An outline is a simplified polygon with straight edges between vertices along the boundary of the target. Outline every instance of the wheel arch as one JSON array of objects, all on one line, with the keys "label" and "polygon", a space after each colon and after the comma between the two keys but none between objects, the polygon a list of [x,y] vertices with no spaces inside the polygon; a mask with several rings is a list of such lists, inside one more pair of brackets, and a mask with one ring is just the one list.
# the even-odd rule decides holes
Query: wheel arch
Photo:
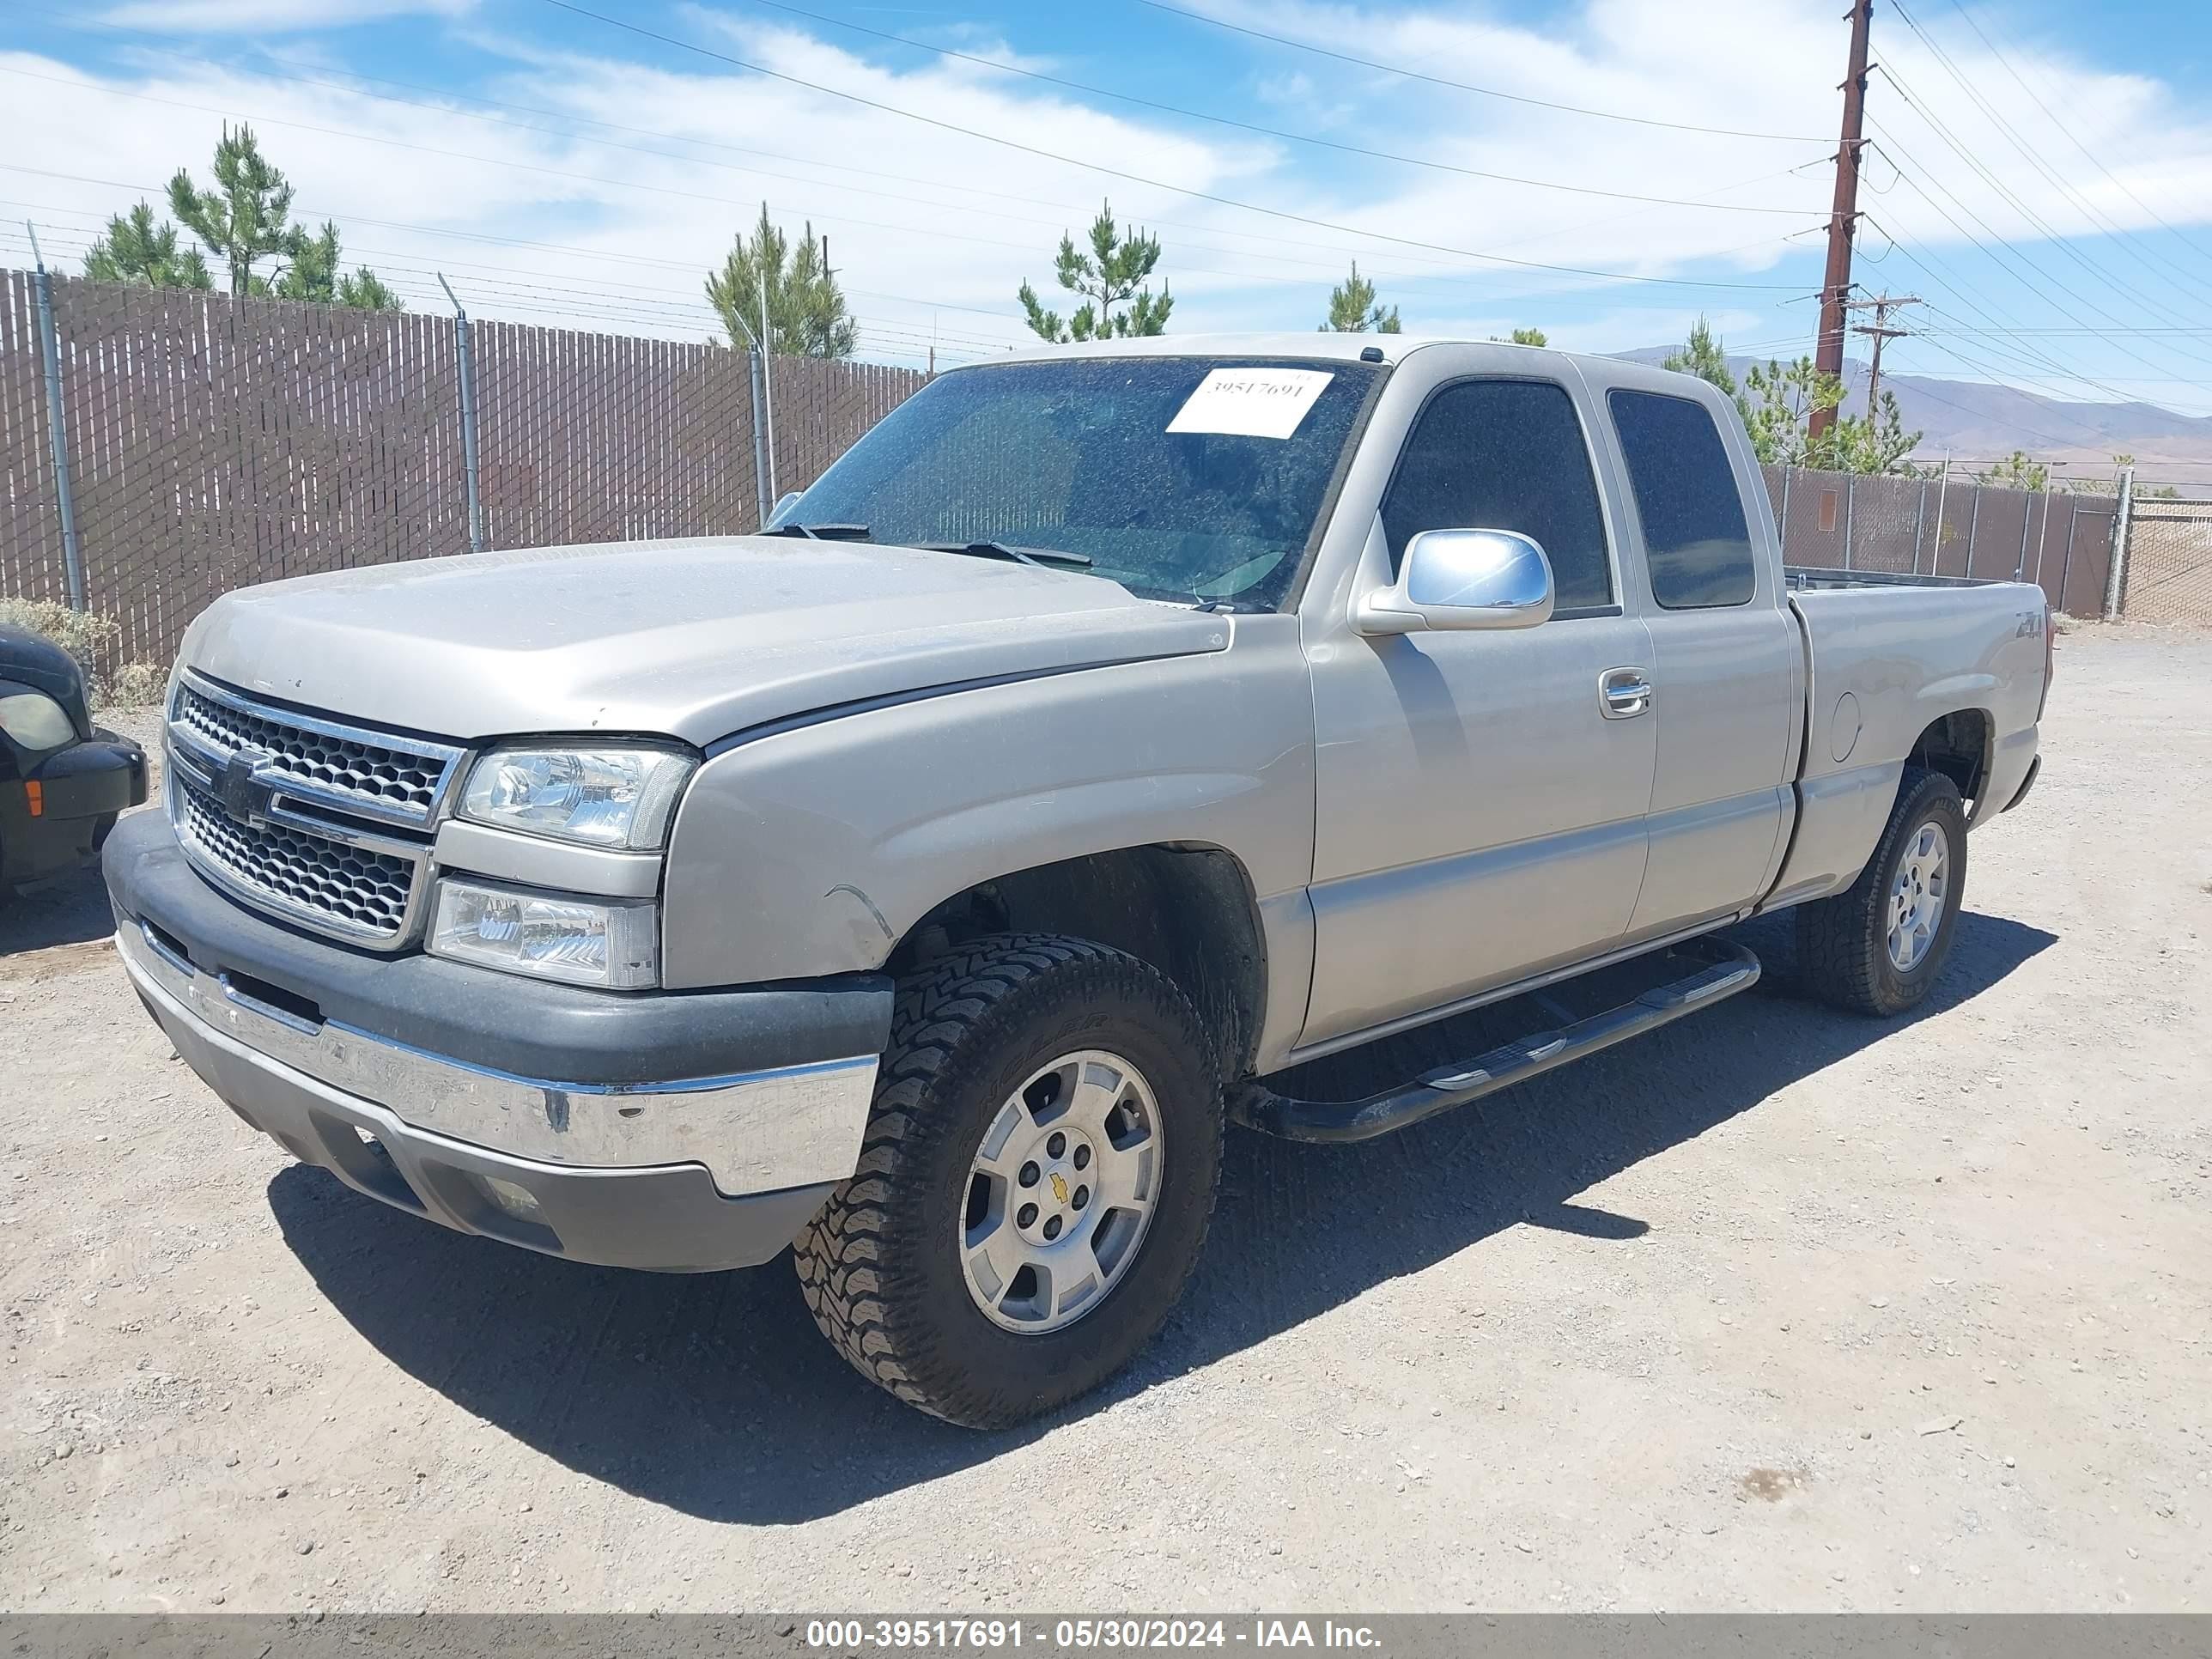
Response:
[{"label": "wheel arch", "polygon": [[1097,852],[1004,872],[964,887],[933,905],[897,939],[884,965],[893,975],[906,975],[966,939],[993,933],[1057,933],[1086,939],[1127,951],[1162,971],[1188,997],[1218,1046],[1218,1062],[1225,1079],[1251,1069],[1268,992],[1265,938],[1254,884],[1243,862],[1226,848],[1210,844],[1159,842]]},{"label": "wheel arch", "polygon": [[1980,817],[1978,807],[1993,765],[1996,725],[1991,713],[1984,708],[1970,705],[1945,714],[1931,720],[1921,732],[1906,754],[1906,763],[1949,778],[1966,801],[1973,805],[1969,823]]}]

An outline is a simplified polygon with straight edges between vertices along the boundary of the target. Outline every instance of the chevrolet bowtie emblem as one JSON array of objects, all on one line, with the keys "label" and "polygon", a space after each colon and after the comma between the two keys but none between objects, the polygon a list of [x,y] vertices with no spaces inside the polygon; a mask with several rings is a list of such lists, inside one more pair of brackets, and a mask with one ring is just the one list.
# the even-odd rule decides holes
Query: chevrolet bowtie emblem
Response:
[{"label": "chevrolet bowtie emblem", "polygon": [[1064,1176],[1055,1172],[1050,1177],[1050,1182],[1056,1200],[1064,1205],[1070,1201],[1070,1190]]},{"label": "chevrolet bowtie emblem", "polygon": [[265,815],[272,791],[255,777],[256,768],[267,758],[255,750],[241,750],[230,756],[217,780],[221,800],[228,815],[239,823],[249,824]]}]

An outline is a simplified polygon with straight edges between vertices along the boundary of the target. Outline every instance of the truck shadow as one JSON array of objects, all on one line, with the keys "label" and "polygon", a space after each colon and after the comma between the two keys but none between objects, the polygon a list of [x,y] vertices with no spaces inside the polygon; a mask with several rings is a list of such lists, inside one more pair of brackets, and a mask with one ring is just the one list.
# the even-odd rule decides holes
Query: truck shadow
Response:
[{"label": "truck shadow", "polygon": [[86,869],[49,879],[27,890],[0,898],[0,958],[23,956],[62,945],[84,944],[105,939],[115,932],[115,919],[100,871]]},{"label": "truck shadow", "polygon": [[[1517,1223],[1561,1228],[1604,1248],[1632,1248],[1646,1224],[1570,1201],[1589,1186],[1759,1105],[1773,1093],[1881,1040],[1911,1042],[1917,1021],[1972,1000],[2056,941],[2051,933],[2008,920],[1963,915],[1944,980],[1911,1021],[1871,1022],[1790,999],[1790,926],[1767,921],[1739,932],[1769,964],[1759,991],[1478,1104],[1366,1146],[1311,1148],[1238,1132],[1229,1138],[1218,1214],[1204,1261],[1178,1313],[1132,1370],[1091,1398],[1019,1431],[978,1436],[915,1414],[865,1382],[817,1335],[787,1264],[706,1277],[661,1277],[581,1267],[448,1233],[357,1195],[321,1171],[294,1165],[271,1181],[268,1195],[287,1243],[337,1310],[391,1362],[471,1413],[578,1471],[685,1513],[739,1524],[784,1524],[819,1516],[978,1464],[1077,1419],[1263,1341],[1393,1278],[1423,1269]],[[1407,1055],[1369,1059],[1378,1087]],[[1449,1032],[1420,1040],[1448,1057]]]}]

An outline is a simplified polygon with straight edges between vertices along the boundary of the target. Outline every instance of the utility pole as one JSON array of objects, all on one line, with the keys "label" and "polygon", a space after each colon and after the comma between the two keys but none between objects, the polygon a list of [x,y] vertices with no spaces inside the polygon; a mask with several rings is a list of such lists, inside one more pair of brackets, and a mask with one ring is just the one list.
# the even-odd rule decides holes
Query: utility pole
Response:
[{"label": "utility pole", "polygon": [[1890,296],[1887,295],[1844,302],[1843,308],[1847,313],[1871,309],[1875,318],[1872,325],[1854,325],[1850,331],[1873,338],[1873,344],[1868,393],[1868,412],[1872,416],[1877,406],[1882,347],[1887,338],[1907,337],[1911,331],[1887,325],[1887,313],[1896,307],[1924,302],[1917,296]]},{"label": "utility pole", "polygon": [[[1842,88],[1844,96],[1825,271],[1815,359],[1818,369],[1842,378],[1845,338],[1845,301],[1851,286],[1851,258],[1856,218],[1872,0],[1854,0],[1850,15],[1851,30],[1849,71]],[[1816,441],[1826,434],[1835,418],[1833,410],[1815,409],[1809,418],[1808,438]]]}]

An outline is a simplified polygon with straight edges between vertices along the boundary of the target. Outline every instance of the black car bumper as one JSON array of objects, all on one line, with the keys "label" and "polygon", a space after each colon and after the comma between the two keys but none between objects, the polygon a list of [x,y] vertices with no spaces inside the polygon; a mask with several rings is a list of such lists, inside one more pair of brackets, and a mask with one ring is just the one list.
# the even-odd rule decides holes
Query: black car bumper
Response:
[{"label": "black car bumper", "polygon": [[0,784],[0,888],[60,874],[85,866],[98,851],[103,833],[117,815],[148,799],[148,761],[138,744],[101,731],[92,739],[51,753],[23,777]]}]

